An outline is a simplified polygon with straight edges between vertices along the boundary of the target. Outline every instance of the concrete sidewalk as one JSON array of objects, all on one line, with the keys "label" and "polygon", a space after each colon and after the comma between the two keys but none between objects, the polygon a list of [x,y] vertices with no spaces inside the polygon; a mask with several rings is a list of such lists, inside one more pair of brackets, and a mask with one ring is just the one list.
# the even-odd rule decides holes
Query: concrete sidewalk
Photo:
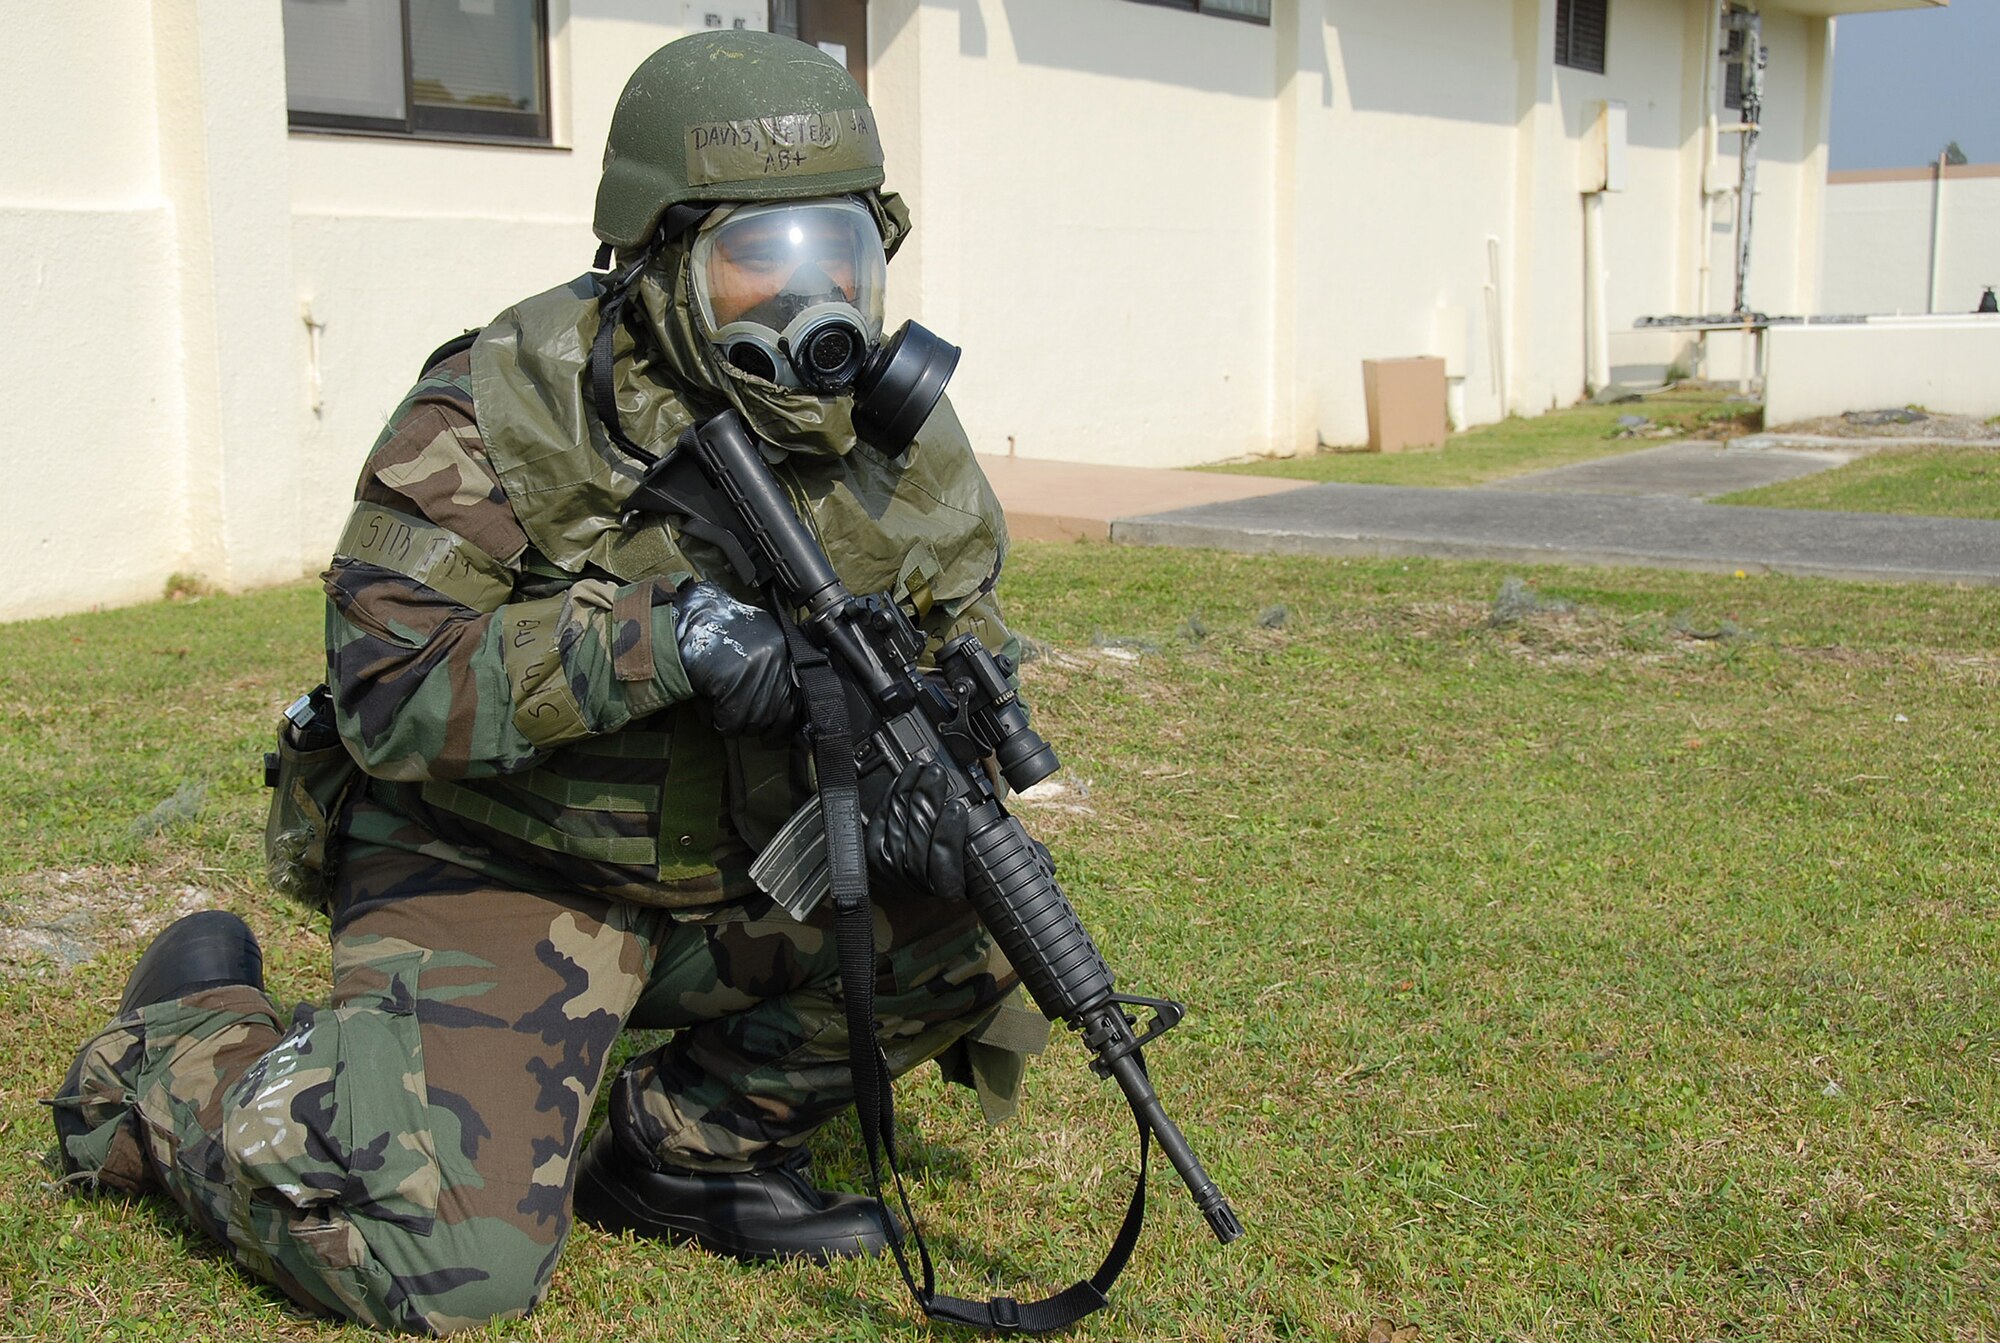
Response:
[{"label": "concrete sidewalk", "polygon": [[1868,581],[1921,581],[2000,585],[2000,522],[1720,506],[1700,499],[1840,464],[1841,454],[1727,450],[1685,442],[1478,488],[1426,488],[1304,483],[1252,477],[1009,459],[982,458],[1018,538],[1075,539],[1277,553],[1371,556],[1420,555],[1527,563],[1625,565],[1725,572],[1772,572]]},{"label": "concrete sidewalk", "polygon": [[1738,442],[1678,441],[1651,448],[1504,479],[1482,488],[1542,492],[1674,497],[1705,499],[1802,477],[1843,465],[1863,455],[1859,450],[1831,446],[1809,450],[1745,449]]},{"label": "concrete sidewalk", "polygon": [[1109,541],[1114,521],[1128,516],[1161,513],[1204,504],[1230,502],[1311,488],[1308,482],[1192,471],[1099,465],[981,455],[978,460],[1006,510],[1010,535],[1016,539]]}]

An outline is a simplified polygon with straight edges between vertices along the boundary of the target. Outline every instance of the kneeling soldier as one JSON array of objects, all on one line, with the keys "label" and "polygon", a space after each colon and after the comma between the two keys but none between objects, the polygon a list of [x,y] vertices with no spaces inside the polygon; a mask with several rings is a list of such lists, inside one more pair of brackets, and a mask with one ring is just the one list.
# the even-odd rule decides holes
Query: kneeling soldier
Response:
[{"label": "kneeling soldier", "polygon": [[[82,1047],[54,1104],[61,1162],[79,1185],[167,1193],[244,1266],[303,1304],[380,1327],[439,1333],[531,1310],[544,1295],[573,1218],[752,1259],[871,1254],[897,1232],[878,1202],[814,1189],[804,1144],[852,1098],[830,910],[796,922],[749,884],[747,862],[808,793],[797,692],[781,628],[700,540],[622,513],[641,466],[622,443],[664,453],[687,426],[732,406],[781,457],[774,469],[853,590],[896,592],[936,644],[971,630],[998,650],[1011,643],[993,594],[1007,540],[1000,510],[948,405],[893,459],[856,440],[848,394],[824,394],[794,360],[829,319],[879,342],[886,266],[910,221],[885,181],[872,114],[846,70],[816,48],[757,32],[714,32],[671,43],[642,64],[617,104],[594,223],[616,265],[514,305],[477,334],[441,349],[374,446],[326,583],[331,716],[355,770],[316,790],[327,828],[311,845],[332,925],[333,1001],[282,1021],[263,989],[258,944],[239,918],[214,910],[173,924],[143,955],[112,1024]],[[934,1059],[1002,1116],[1046,1024],[1017,1003],[1014,974],[964,902],[935,894],[934,812],[918,801],[879,807],[867,843],[877,896],[876,1010],[893,1072]],[[608,1124],[578,1150],[615,1038],[628,1026],[674,1032],[612,1080]]]}]

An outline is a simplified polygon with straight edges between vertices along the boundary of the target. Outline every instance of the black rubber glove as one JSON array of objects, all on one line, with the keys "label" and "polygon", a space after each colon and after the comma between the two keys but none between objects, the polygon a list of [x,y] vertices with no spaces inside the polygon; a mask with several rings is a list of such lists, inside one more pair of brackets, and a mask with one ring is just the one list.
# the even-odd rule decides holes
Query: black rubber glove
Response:
[{"label": "black rubber glove", "polygon": [[867,815],[865,845],[871,879],[886,893],[905,896],[932,895],[961,900],[966,895],[965,852],[970,813],[962,801],[952,800],[951,781],[944,768],[934,763],[912,763],[886,784],[864,785],[864,804]]},{"label": "black rubber glove", "polygon": [[693,690],[711,701],[711,715],[716,729],[725,736],[775,737],[790,732],[799,722],[801,702],[783,629],[773,614],[737,601],[719,586],[705,581],[685,585],[674,594],[675,634],[681,662]]}]

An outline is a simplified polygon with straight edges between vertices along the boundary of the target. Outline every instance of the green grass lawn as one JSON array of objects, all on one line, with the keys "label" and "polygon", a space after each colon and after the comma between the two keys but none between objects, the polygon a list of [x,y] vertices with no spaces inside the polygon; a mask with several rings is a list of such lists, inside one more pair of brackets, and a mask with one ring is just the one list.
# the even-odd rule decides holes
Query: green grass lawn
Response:
[{"label": "green grass lawn", "polygon": [[1771,507],[1902,514],[2000,520],[2000,446],[1989,448],[1918,448],[1869,456],[1830,471],[1717,498],[1716,503]]},{"label": "green grass lawn", "polygon": [[[1410,561],[1347,561],[1022,544],[1009,573],[1012,618],[1042,651],[1023,679],[1068,791],[1021,814],[1057,854],[1066,886],[1128,991],[1185,998],[1190,1020],[1148,1052],[1161,1094],[1250,1228],[1244,1241],[1217,1247],[1170,1173],[1157,1183],[1146,1235],[1112,1305],[1074,1335],[1105,1340],[1358,1339],[1375,1315],[1419,1323],[1422,1339],[1922,1341],[2000,1338],[2000,608],[2000,591]],[[281,1000],[325,992],[324,923],[260,887],[258,759],[279,706],[319,674],[317,593],[300,588],[0,627],[0,1019],[13,1056],[0,1090],[0,1338],[361,1338],[300,1316],[232,1271],[171,1208],[58,1194],[43,1168],[49,1095],[76,1043],[109,1014],[148,925],[205,898],[242,911],[265,938]],[[987,1131],[970,1097],[922,1076],[899,1089],[920,1204],[950,1292],[1030,1296],[1091,1272],[1122,1215],[1132,1157],[1130,1120],[1066,1034],[1033,1069],[1020,1119]],[[539,1314],[486,1332],[519,1339],[827,1340],[928,1338],[887,1263],[757,1269],[579,1230]],[[820,1156],[842,1180],[859,1178],[853,1127],[839,1124]],[[1517,572],[1541,595],[1495,625],[1495,594]]]},{"label": "green grass lawn", "polygon": [[1530,418],[1514,417],[1452,436],[1442,449],[1389,454],[1333,449],[1291,458],[1270,458],[1203,468],[1213,471],[1325,482],[1419,486],[1468,486],[1660,445],[1662,438],[1616,438],[1620,416],[1641,415],[1658,425],[1677,427],[1685,435],[1723,436],[1753,431],[1761,421],[1757,406],[1726,401],[1724,391],[1673,388],[1633,403],[1599,406],[1585,404]]}]

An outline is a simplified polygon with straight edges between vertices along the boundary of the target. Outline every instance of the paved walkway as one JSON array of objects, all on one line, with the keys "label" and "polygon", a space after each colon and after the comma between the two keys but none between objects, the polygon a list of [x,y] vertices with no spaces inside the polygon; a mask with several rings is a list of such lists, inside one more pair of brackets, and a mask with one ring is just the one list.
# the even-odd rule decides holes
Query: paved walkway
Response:
[{"label": "paved walkway", "polygon": [[1017,539],[1054,540],[1110,540],[1114,520],[1133,515],[1158,513],[1206,503],[1229,502],[1306,488],[1307,482],[1206,472],[1082,464],[1038,459],[981,456],[978,460],[1006,510],[1010,534]]},{"label": "paved walkway", "polygon": [[1835,449],[1801,450],[1748,450],[1713,442],[1687,441],[1495,481],[1485,488],[1520,491],[1644,496],[1655,495],[1704,499],[1814,474],[1853,461],[1860,453]]},{"label": "paved walkway", "polygon": [[1862,580],[1959,582],[2000,586],[2000,522],[1719,506],[1701,500],[1841,464],[1849,455],[1837,449],[1803,452],[1678,443],[1475,488],[1424,488],[1304,483],[1196,472],[1082,466],[1029,460],[983,459],[1017,537],[1106,538],[1118,542],[1259,552],[1359,556],[1422,555],[1517,562],[1629,565],[1725,572],[1771,572]]}]

